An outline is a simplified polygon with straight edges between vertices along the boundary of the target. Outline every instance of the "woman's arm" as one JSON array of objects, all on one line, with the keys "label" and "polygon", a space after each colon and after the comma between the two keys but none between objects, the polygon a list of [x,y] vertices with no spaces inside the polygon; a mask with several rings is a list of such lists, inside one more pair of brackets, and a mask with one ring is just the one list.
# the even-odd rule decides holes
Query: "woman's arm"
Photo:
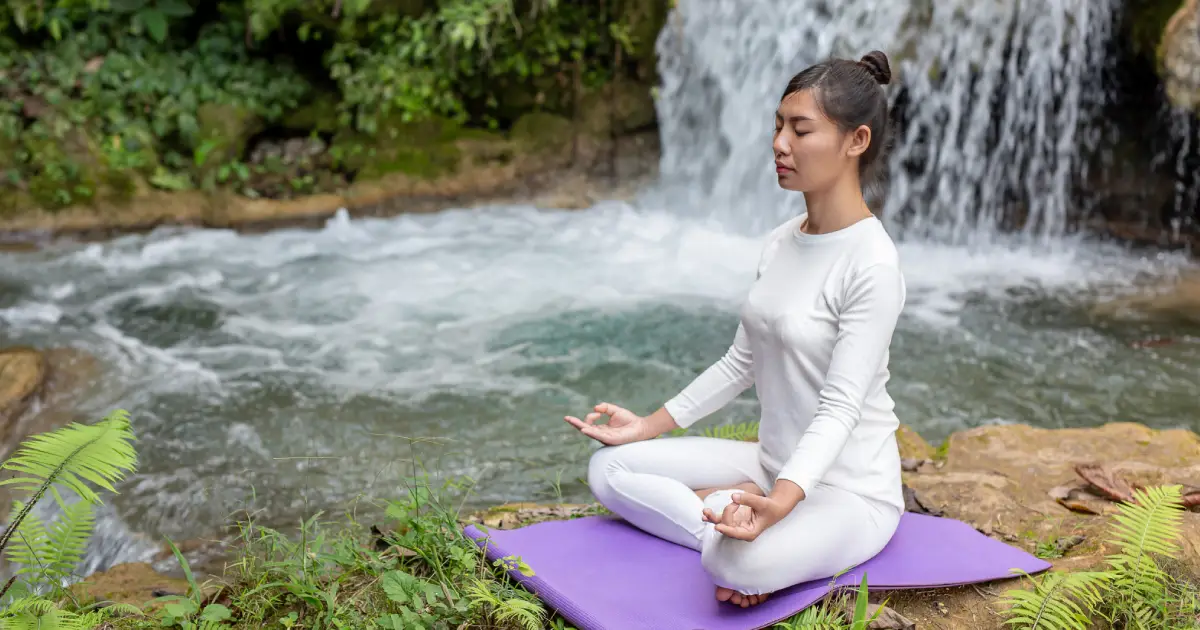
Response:
[{"label": "woman's arm", "polygon": [[[905,301],[905,286],[901,271],[895,264],[876,264],[860,271],[850,280],[839,317],[838,332],[824,385],[820,392],[817,409],[812,422],[776,479],[790,481],[805,495],[821,480],[843,449],[851,433],[861,418],[864,400],[880,369]],[[797,497],[796,489],[788,484],[778,489],[790,498]]]},{"label": "woman's arm", "polygon": [[677,395],[665,403],[664,408],[677,426],[685,428],[721,408],[754,383],[753,357],[744,328],[740,323],[733,343],[722,358],[708,368]]}]

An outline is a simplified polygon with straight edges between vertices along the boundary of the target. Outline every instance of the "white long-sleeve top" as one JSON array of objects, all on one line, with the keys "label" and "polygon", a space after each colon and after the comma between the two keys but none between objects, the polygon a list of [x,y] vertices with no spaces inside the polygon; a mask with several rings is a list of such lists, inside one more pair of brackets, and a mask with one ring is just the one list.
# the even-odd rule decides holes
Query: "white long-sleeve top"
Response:
[{"label": "white long-sleeve top", "polygon": [[758,264],[758,273],[741,310],[735,338],[727,353],[664,405],[679,426],[686,427],[717,410],[754,384],[761,408],[759,435],[761,464],[777,478],[793,481],[808,494],[819,481],[904,509],[900,461],[895,433],[899,425],[891,396],[887,393],[889,346],[907,294],[896,247],[878,219],[872,217],[831,233],[812,235],[800,231],[805,214],[772,230]]}]

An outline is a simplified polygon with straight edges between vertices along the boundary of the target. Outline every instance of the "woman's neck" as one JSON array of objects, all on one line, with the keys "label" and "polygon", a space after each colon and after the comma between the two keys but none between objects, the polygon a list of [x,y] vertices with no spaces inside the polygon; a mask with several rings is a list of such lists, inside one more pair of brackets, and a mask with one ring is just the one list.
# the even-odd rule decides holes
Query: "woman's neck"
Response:
[{"label": "woman's neck", "polygon": [[872,215],[864,200],[857,174],[841,179],[826,190],[804,192],[808,217],[800,229],[806,233],[817,235],[836,231],[847,227]]}]

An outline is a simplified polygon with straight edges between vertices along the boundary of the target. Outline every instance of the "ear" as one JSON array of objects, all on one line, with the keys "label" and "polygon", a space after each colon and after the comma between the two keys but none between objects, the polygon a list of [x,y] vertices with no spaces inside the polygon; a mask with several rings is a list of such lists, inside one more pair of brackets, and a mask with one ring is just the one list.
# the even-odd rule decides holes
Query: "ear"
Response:
[{"label": "ear", "polygon": [[847,143],[848,141],[847,152],[848,157],[858,157],[865,153],[869,146],[871,141],[871,129],[866,125],[861,125],[848,134]]}]

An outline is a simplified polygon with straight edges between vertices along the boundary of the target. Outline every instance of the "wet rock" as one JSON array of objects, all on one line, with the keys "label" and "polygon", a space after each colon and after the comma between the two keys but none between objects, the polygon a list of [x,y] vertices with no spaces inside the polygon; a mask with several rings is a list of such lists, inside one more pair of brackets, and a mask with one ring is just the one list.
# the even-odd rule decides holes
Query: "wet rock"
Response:
[{"label": "wet rock", "polygon": [[1119,319],[1140,319],[1149,318],[1195,324],[1200,322],[1200,273],[1187,273],[1169,282],[1145,287],[1135,293],[1118,297],[1098,304],[1091,309],[1094,315]]},{"label": "wet rock", "polygon": [[151,565],[144,563],[130,563],[115,566],[106,571],[95,573],[71,588],[72,592],[85,602],[106,601],[141,606],[158,597],[169,595],[179,595],[188,593],[189,586],[186,580],[167,577],[155,571]]},{"label": "wet rock", "polygon": [[1171,18],[1163,34],[1159,52],[1162,73],[1168,100],[1176,107],[1194,111],[1200,108],[1200,0],[1188,0]]},{"label": "wet rock", "polygon": [[0,349],[0,437],[6,443],[12,436],[13,423],[29,408],[43,388],[48,373],[46,360],[40,352],[31,348]]}]

